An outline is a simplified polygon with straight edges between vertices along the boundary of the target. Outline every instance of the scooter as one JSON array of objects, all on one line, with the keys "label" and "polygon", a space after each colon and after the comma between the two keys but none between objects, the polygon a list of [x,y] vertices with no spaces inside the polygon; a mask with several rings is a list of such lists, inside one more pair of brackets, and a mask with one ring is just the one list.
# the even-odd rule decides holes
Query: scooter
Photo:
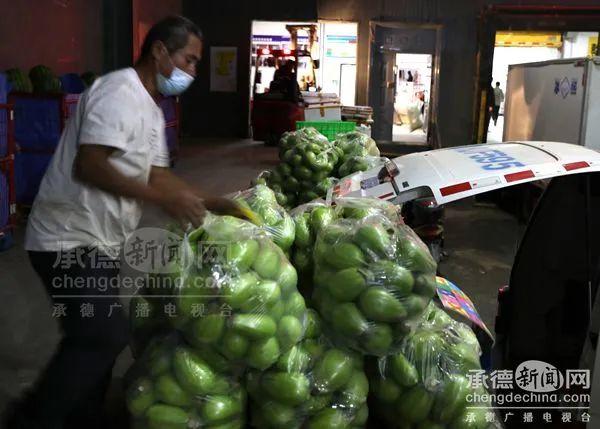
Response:
[{"label": "scooter", "polygon": [[444,206],[438,205],[433,197],[427,197],[425,198],[418,198],[403,204],[401,213],[406,224],[411,227],[427,246],[436,263],[439,263],[445,255],[444,250],[444,228],[443,224],[444,214]]}]

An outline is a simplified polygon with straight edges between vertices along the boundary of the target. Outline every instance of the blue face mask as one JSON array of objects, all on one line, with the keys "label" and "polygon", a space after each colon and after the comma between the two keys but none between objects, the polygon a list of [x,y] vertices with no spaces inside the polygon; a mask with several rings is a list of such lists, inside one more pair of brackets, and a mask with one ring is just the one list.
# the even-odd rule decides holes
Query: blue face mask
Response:
[{"label": "blue face mask", "polygon": [[159,92],[165,96],[176,96],[182,94],[186,90],[187,90],[194,80],[194,77],[176,67],[174,67],[170,77],[166,78],[161,73],[157,73],[157,84]]}]

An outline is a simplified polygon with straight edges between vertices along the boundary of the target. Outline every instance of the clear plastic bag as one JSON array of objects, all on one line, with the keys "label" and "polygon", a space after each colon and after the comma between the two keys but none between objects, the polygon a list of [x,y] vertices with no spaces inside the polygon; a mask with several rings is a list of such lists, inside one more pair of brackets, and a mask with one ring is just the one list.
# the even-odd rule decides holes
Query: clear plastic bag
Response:
[{"label": "clear plastic bag", "polygon": [[153,338],[173,329],[164,315],[164,299],[157,297],[153,297],[149,296],[149,289],[141,289],[138,294],[131,299],[129,306],[129,315],[131,335],[131,348],[133,356],[137,359],[143,352]]},{"label": "clear plastic bag", "polygon": [[340,148],[344,154],[344,158],[355,156],[369,156],[378,157],[380,156],[380,152],[376,144],[375,140],[365,134],[358,131],[348,132],[349,133],[338,134],[334,143],[334,145]]},{"label": "clear plastic bag", "polygon": [[335,210],[337,218],[346,218],[358,220],[364,219],[371,216],[377,215],[382,216],[387,218],[397,225],[404,225],[404,221],[401,214],[401,206],[376,198],[343,197],[335,200]]},{"label": "clear plastic bag", "polygon": [[172,276],[175,284],[171,301],[174,313],[170,320],[194,349],[213,366],[234,367],[240,372],[247,368],[266,369],[303,337],[306,307],[304,299],[297,289],[297,273],[281,250],[262,229],[248,222],[233,217],[208,214],[201,229],[190,233],[182,243],[180,254],[180,270]]},{"label": "clear plastic bag", "polygon": [[384,157],[368,156],[352,156],[345,158],[344,162],[340,165],[338,171],[339,177],[345,177],[354,173],[361,171],[366,171],[374,168],[379,166],[383,166],[389,159]]},{"label": "clear plastic bag", "polygon": [[369,368],[369,378],[373,400],[374,412],[386,421],[386,427],[406,429],[417,428],[485,429],[499,427],[492,423],[488,423],[488,413],[493,413],[490,403],[485,403],[479,400],[486,392],[482,387],[471,387],[467,376],[470,370],[480,370],[479,358],[481,351],[474,334],[467,326],[450,318],[442,310],[431,304],[426,311],[417,328],[402,341],[399,351],[392,355],[379,359],[375,368]]},{"label": "clear plastic bag", "polygon": [[338,152],[330,142],[314,128],[304,128],[297,131],[284,134],[281,141],[280,158],[281,162],[276,168],[272,170],[267,180],[268,186],[274,190],[280,199],[285,202],[284,206],[291,208],[298,204],[308,202],[320,197],[324,197],[329,187],[333,186],[333,178],[339,158]]},{"label": "clear plastic bag", "polygon": [[258,214],[264,224],[260,226],[272,237],[272,239],[283,251],[288,251],[294,242],[295,227],[292,219],[285,209],[278,202],[274,191],[264,185],[259,184],[252,188],[232,194],[229,197],[238,202],[246,205],[253,211]]},{"label": "clear plastic bag", "polygon": [[280,140],[280,147],[283,151],[297,145],[308,142],[309,143],[316,143],[324,145],[330,144],[327,138],[319,132],[313,127],[308,127],[293,131],[285,132],[282,136]]},{"label": "clear plastic bag", "polygon": [[436,291],[436,265],[427,248],[410,228],[402,223],[396,208],[392,204],[363,199],[360,203],[354,200],[336,200],[336,211],[348,217],[338,218],[320,231],[317,237],[313,255],[315,264],[313,301],[322,318],[326,321],[332,341],[337,345],[345,346],[368,355],[384,356],[394,351],[406,334],[410,332],[412,322],[419,319]]},{"label": "clear plastic bag", "polygon": [[368,381],[363,369],[363,359],[358,354],[332,347],[321,334],[320,320],[315,311],[309,309],[308,324],[306,338],[282,356],[272,368],[263,372],[252,371],[247,374],[246,385],[251,402],[251,421],[254,427],[262,429],[322,428],[364,428],[368,416],[367,397],[369,388]]},{"label": "clear plastic bag", "polygon": [[271,170],[263,170],[255,177],[257,178],[252,179],[251,183],[251,187],[254,187],[258,185],[268,185],[269,178],[271,174]]},{"label": "clear plastic bag", "polygon": [[239,382],[229,374],[212,366],[187,345],[177,334],[162,337],[155,337],[151,343],[126,375],[126,404],[133,421],[133,427],[149,429],[226,428],[245,428],[246,393]]},{"label": "clear plastic bag", "polygon": [[296,231],[294,244],[291,256],[291,260],[299,275],[299,287],[304,296],[308,298],[312,295],[312,286],[314,267],[313,254],[316,237],[318,232],[334,220],[337,216],[333,207],[332,207],[323,200],[316,200],[297,207],[290,212],[295,224]]}]

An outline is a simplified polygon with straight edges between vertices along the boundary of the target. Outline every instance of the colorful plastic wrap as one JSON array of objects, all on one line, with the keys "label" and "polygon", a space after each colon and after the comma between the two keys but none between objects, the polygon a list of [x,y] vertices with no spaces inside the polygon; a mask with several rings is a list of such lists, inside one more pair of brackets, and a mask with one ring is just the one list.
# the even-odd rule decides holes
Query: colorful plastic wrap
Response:
[{"label": "colorful plastic wrap", "polygon": [[403,339],[398,353],[379,359],[377,368],[370,368],[369,377],[373,399],[374,412],[384,420],[387,427],[401,429],[440,428],[459,429],[485,429],[498,427],[488,422],[487,414],[493,413],[490,403],[474,402],[487,392],[481,387],[471,387],[467,376],[470,370],[479,370],[480,347],[474,334],[467,326],[450,318],[441,310],[431,303],[416,330]]},{"label": "colorful plastic wrap", "polygon": [[233,217],[208,214],[202,227],[188,235],[182,243],[179,264],[175,273],[170,276],[175,284],[172,301],[177,314],[169,320],[181,331],[189,344],[214,365],[218,363],[237,367],[241,371],[248,367],[258,369],[266,369],[276,362],[279,356],[303,338],[306,307],[304,299],[297,289],[297,273],[281,250],[262,229],[248,222]]},{"label": "colorful plastic wrap", "polygon": [[397,210],[392,204],[365,199],[360,200],[336,200],[336,211],[349,217],[337,219],[321,230],[317,236],[313,257],[315,264],[313,301],[321,316],[327,323],[331,339],[335,343],[369,355],[384,356],[393,352],[399,345],[404,336],[411,331],[412,322],[419,319],[436,291],[436,265],[427,248],[410,228],[403,224]]},{"label": "colorful plastic wrap", "polygon": [[367,398],[369,388],[368,381],[363,369],[363,359],[357,354],[332,347],[321,334],[320,321],[314,310],[309,310],[306,338],[280,357],[275,366],[264,372],[252,371],[248,373],[246,385],[251,402],[250,410],[252,426],[261,429],[284,429],[303,428],[320,429],[339,428],[364,428],[368,417]]},{"label": "colorful plastic wrap", "polygon": [[178,335],[173,334],[168,336],[155,338],[127,374],[126,404],[133,421],[133,428],[157,429],[219,428],[240,429],[245,427],[246,392],[231,375],[212,366],[187,345]]}]

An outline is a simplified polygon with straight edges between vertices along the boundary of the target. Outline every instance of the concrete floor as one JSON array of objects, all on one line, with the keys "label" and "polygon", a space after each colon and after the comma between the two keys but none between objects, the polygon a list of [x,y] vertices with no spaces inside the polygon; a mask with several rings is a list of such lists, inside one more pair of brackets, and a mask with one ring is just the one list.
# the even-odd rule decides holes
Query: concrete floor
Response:
[{"label": "concrete floor", "polygon": [[[0,410],[9,399],[17,396],[32,383],[53,352],[59,339],[59,333],[56,322],[51,316],[51,307],[41,285],[30,267],[26,254],[22,248],[23,232],[22,226],[16,233],[16,245],[8,251],[0,254],[0,302],[3,306],[0,318]],[[469,200],[447,208],[446,233],[446,249],[449,255],[441,266],[443,274],[458,285],[473,299],[486,323],[492,330],[497,288],[507,283],[510,266],[520,232],[515,220],[510,216],[494,208],[476,206]],[[176,171],[182,177],[210,192],[224,194],[245,188],[259,171],[272,167],[277,161],[276,149],[245,141],[228,142],[217,140],[207,140],[183,145]],[[167,217],[148,206],[142,221],[142,225],[164,225]],[[119,359],[113,375],[117,381],[113,389],[119,391],[118,381],[131,362],[130,352],[126,351]],[[119,394],[113,395],[113,400],[119,401]]]}]

